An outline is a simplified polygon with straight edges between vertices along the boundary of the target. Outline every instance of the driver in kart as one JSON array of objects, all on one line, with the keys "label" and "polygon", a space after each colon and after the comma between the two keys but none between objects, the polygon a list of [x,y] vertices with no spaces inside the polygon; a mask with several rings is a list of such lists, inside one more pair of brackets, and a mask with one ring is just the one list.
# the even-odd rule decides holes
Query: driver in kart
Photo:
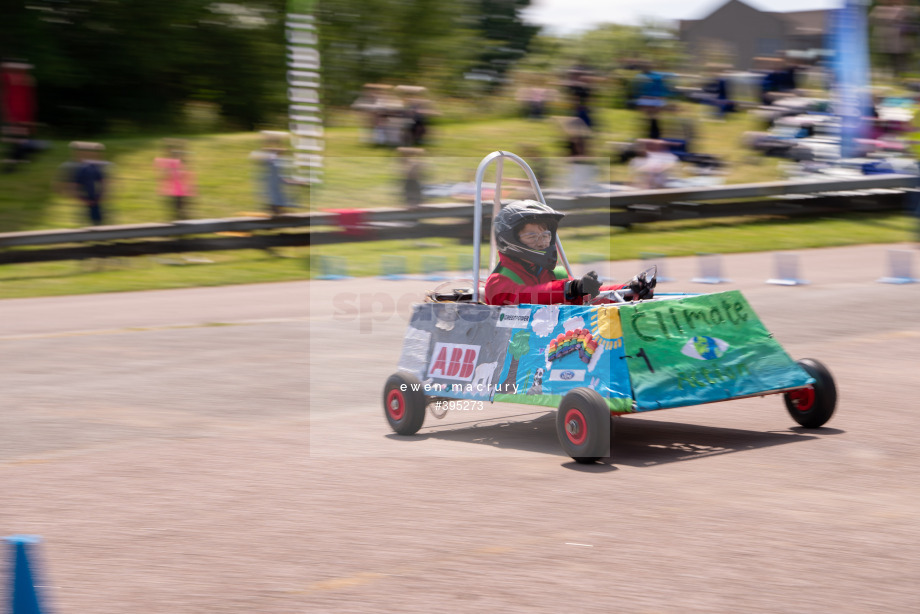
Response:
[{"label": "driver in kart", "polygon": [[579,305],[590,301],[602,291],[629,289],[634,299],[652,298],[656,279],[648,280],[644,274],[638,275],[626,284],[602,286],[594,270],[577,279],[569,279],[564,267],[557,267],[556,233],[559,221],[566,215],[534,200],[520,200],[509,204],[500,210],[492,222],[499,254],[499,263],[488,278],[485,288],[485,303],[492,305],[543,304],[562,304]]}]

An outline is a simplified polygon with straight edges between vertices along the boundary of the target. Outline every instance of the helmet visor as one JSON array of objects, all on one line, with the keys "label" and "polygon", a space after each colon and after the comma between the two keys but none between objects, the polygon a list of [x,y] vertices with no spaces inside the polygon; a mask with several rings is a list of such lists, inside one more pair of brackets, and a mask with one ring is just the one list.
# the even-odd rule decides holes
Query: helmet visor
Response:
[{"label": "helmet visor", "polygon": [[519,238],[522,244],[526,247],[533,250],[545,250],[550,246],[553,236],[553,232],[549,230],[531,229],[526,229],[519,233]]}]

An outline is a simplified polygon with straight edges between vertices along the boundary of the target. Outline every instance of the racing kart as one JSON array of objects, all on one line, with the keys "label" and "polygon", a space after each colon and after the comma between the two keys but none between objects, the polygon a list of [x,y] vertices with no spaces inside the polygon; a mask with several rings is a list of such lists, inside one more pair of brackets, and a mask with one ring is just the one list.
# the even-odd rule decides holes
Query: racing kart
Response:
[{"label": "racing kart", "polygon": [[[833,416],[837,395],[833,377],[825,366],[813,359],[793,360],[774,339],[738,290],[707,294],[659,293],[650,299],[638,300],[627,290],[605,292],[589,305],[484,305],[480,285],[480,243],[482,219],[481,185],[487,166],[496,161],[497,183],[500,187],[503,161],[510,160],[524,169],[538,201],[546,203],[534,174],[525,161],[511,152],[495,151],[481,161],[476,176],[472,286],[430,293],[427,302],[414,305],[396,373],[389,377],[383,389],[383,411],[392,430],[401,435],[414,435],[422,426],[428,410],[437,419],[446,413],[438,410],[446,399],[519,403],[556,408],[556,431],[563,450],[578,463],[591,463],[610,455],[610,418],[648,411],[781,393],[790,416],[803,428],[819,428]],[[574,277],[558,235],[556,245],[559,258],[570,279]],[[494,191],[493,215],[501,208],[500,189]],[[491,256],[494,268],[496,249],[493,234]],[[644,273],[653,279],[654,269]]]}]

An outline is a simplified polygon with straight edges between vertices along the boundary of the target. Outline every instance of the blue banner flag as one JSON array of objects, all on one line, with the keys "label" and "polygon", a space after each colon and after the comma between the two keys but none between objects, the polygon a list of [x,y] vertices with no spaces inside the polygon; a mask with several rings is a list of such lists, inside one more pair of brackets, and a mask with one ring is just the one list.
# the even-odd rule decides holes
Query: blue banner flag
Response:
[{"label": "blue banner flag", "polygon": [[863,137],[865,133],[864,119],[871,103],[869,89],[869,61],[867,37],[866,3],[862,0],[846,0],[844,7],[833,12],[831,34],[831,46],[834,50],[834,81],[833,96],[835,113],[840,117],[841,123],[840,141],[842,159],[856,156],[859,149],[856,140]]}]

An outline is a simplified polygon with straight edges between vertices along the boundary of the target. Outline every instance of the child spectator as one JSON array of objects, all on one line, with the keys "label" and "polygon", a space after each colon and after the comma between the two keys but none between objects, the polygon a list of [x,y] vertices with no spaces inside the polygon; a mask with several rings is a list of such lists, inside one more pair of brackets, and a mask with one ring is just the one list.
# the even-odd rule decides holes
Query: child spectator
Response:
[{"label": "child spectator", "polygon": [[638,155],[630,161],[630,170],[633,177],[633,186],[642,189],[659,189],[667,187],[679,165],[679,159],[669,150],[666,142],[662,140],[646,139],[640,139],[637,143],[640,149]]},{"label": "child spectator", "polygon": [[264,204],[273,215],[283,214],[287,209],[297,207],[288,194],[287,186],[295,182],[288,177],[288,169],[289,165],[284,155],[286,151],[283,140],[288,137],[285,132],[263,131],[264,144],[262,149],[251,153],[250,158],[258,165],[259,175],[257,180],[260,188],[260,196]]},{"label": "child spectator", "polygon": [[74,142],[70,145],[74,155],[74,161],[63,166],[61,170],[62,175],[60,180],[70,194],[83,205],[90,225],[95,226],[102,225],[105,218],[103,208],[103,203],[106,196],[108,186],[107,169],[108,163],[101,158],[106,147],[99,143]]},{"label": "child spectator", "polygon": [[189,218],[188,200],[194,196],[193,175],[187,168],[187,161],[183,141],[171,139],[165,142],[165,157],[155,158],[155,166],[160,172],[160,194],[166,197],[173,209],[174,219],[183,220]]},{"label": "child spectator", "polygon": [[424,148],[402,147],[397,150],[399,152],[402,169],[402,187],[404,203],[408,209],[417,209],[424,201],[423,193],[424,164],[421,158],[425,152]]}]

